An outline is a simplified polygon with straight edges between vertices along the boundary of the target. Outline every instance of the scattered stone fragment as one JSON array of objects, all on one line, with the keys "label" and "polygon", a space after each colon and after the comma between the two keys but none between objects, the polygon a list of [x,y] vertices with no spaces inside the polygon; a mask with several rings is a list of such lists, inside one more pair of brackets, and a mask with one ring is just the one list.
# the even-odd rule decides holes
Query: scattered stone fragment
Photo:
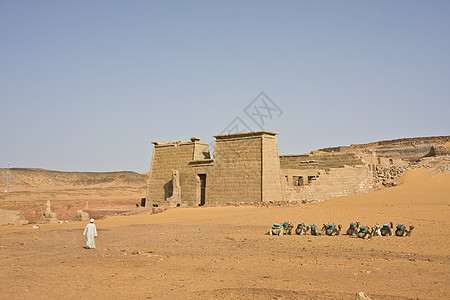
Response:
[{"label": "scattered stone fragment", "polygon": [[49,199],[46,204],[46,208],[44,212],[41,216],[40,220],[41,222],[56,223],[57,221],[57,217],[56,213],[51,210],[51,204]]},{"label": "scattered stone fragment", "polygon": [[368,296],[363,292],[358,292],[357,294],[356,292],[355,299],[356,300],[373,300],[372,298]]},{"label": "scattered stone fragment", "polygon": [[89,219],[89,215],[88,213],[83,211],[84,210],[78,210],[77,209],[76,214],[72,219],[72,221],[88,221]]}]

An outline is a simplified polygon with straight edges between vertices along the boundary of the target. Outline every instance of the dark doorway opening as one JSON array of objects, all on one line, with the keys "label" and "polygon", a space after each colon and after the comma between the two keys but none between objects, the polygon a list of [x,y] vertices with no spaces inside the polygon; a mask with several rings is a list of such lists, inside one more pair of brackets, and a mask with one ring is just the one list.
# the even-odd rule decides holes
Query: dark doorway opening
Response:
[{"label": "dark doorway opening", "polygon": [[293,185],[296,186],[302,186],[304,185],[303,178],[302,176],[293,176]]},{"label": "dark doorway opening", "polygon": [[201,206],[205,205],[205,200],[206,182],[206,174],[198,174],[198,175],[200,179],[200,201],[199,205]]}]

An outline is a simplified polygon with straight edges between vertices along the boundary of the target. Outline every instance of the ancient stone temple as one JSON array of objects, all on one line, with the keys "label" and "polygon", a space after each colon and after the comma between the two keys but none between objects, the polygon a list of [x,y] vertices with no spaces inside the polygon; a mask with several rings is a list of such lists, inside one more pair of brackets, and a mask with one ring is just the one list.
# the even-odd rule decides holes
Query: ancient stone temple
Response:
[{"label": "ancient stone temple", "polygon": [[153,142],[154,146],[147,192],[147,205],[166,207],[182,206],[213,205],[242,202],[247,203],[287,201],[320,201],[328,198],[369,192],[391,184],[393,179],[397,178],[409,164],[426,157],[438,155],[448,155],[450,137],[411,138],[342,147],[326,148],[306,154],[283,155],[279,156],[276,136],[278,132],[264,131],[220,135],[215,135],[214,155],[211,159],[208,143],[200,142],[200,138],[192,137],[189,142],[184,141],[170,142]]},{"label": "ancient stone temple", "polygon": [[283,200],[280,163],[276,135],[279,133],[267,131],[259,131],[215,136],[214,158],[210,159],[209,147],[207,143],[200,142],[199,138],[193,137],[190,142],[153,142],[154,148],[151,166],[147,197],[148,204],[163,206],[192,206],[208,204],[218,205],[233,202],[246,202],[279,201]]}]

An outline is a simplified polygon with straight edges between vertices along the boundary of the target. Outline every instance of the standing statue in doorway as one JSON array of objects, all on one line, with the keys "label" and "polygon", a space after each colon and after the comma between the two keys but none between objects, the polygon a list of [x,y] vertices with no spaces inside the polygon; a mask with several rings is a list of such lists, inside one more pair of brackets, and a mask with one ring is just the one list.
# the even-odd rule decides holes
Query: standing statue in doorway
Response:
[{"label": "standing statue in doorway", "polygon": [[181,188],[180,183],[179,174],[178,170],[173,170],[172,175],[172,196],[165,200],[171,201],[170,202],[170,206],[175,206],[181,202]]}]

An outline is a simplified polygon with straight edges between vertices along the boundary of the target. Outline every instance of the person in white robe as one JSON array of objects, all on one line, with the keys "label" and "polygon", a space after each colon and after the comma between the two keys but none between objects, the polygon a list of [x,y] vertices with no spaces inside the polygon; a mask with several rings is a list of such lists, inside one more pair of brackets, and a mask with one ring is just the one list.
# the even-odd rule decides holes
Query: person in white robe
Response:
[{"label": "person in white robe", "polygon": [[90,223],[86,225],[86,226],[83,233],[86,237],[86,240],[87,248],[92,249],[96,248],[95,247],[95,237],[97,237],[97,231],[96,226],[94,223],[94,219],[90,219]]}]

